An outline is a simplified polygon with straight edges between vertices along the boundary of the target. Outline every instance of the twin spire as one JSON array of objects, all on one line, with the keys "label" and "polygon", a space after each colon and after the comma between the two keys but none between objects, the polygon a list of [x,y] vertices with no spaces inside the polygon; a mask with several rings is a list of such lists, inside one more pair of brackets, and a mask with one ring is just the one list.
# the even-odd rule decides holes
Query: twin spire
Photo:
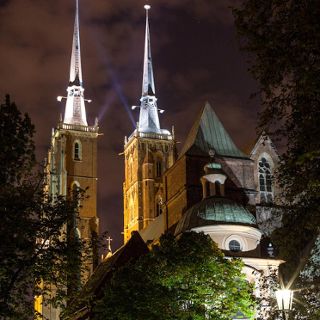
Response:
[{"label": "twin spire", "polygon": [[[92,101],[84,99],[84,90],[82,76],[80,44],[79,21],[79,7],[78,0],[76,0],[76,10],[74,27],[73,40],[71,59],[69,84],[67,88],[67,97],[57,97],[60,102],[62,98],[66,98],[66,103],[63,123],[67,124],[76,125],[88,126],[86,116],[85,101],[90,102]],[[155,95],[155,87],[152,62],[150,38],[149,21],[148,11],[151,9],[150,5],[145,5],[146,15],[145,40],[144,53],[143,79],[142,84],[142,95],[140,101],[140,114],[139,118],[138,131],[144,133],[169,134],[167,130],[160,129],[160,126],[158,112],[162,112],[164,111],[157,108],[157,99]]]},{"label": "twin spire", "polygon": [[76,10],[74,28],[73,40],[72,49],[71,59],[70,70],[70,85],[74,84],[78,86],[82,85],[82,74],[81,61],[80,42],[79,21],[79,7],[78,0],[76,0]]},{"label": "twin spire", "polygon": [[[73,40],[71,59],[69,84],[67,88],[66,107],[65,105],[64,123],[67,124],[79,125],[88,126],[86,116],[85,101],[91,102],[88,100],[84,99],[84,90],[82,78],[81,56],[80,47],[79,19],[79,7],[78,0],[76,0],[76,10],[74,27]],[[57,97],[60,101],[64,97]]]},{"label": "twin spire", "polygon": [[153,71],[150,40],[149,19],[148,11],[151,9],[150,5],[145,5],[146,15],[145,39],[144,54],[143,78],[142,85],[142,96],[140,100],[140,113],[138,126],[137,131],[144,133],[153,133],[160,134],[164,133],[167,134],[167,131],[161,130],[158,115],[158,111],[163,112],[163,110],[159,110],[157,106],[157,99],[155,95],[155,88]]},{"label": "twin spire", "polygon": [[143,75],[142,92],[142,97],[149,95],[155,95],[155,88],[152,63],[151,48],[150,37],[149,22],[148,11],[152,8],[148,5],[143,6],[146,10],[146,19],[145,36],[144,57]]}]

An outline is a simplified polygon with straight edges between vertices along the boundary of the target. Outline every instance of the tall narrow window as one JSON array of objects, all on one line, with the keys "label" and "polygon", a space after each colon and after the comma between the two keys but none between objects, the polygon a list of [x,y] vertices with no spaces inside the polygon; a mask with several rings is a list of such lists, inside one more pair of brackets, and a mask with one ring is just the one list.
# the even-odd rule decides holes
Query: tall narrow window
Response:
[{"label": "tall narrow window", "polygon": [[270,163],[265,159],[267,158],[262,157],[259,162],[259,184],[260,198],[260,202],[265,203],[269,203],[273,201],[272,179],[272,173]]},{"label": "tall narrow window", "polygon": [[78,206],[80,206],[80,192],[81,190],[80,185],[78,181],[73,181],[71,185],[71,194],[73,198],[78,198]]},{"label": "tall narrow window", "polygon": [[214,195],[219,196],[223,195],[221,193],[221,183],[219,181],[215,181],[215,192],[216,194]]},{"label": "tall narrow window", "polygon": [[205,183],[206,193],[206,197],[210,197],[211,196],[210,183],[211,182],[206,181]]},{"label": "tall narrow window", "polygon": [[74,201],[77,201],[77,207],[80,208],[81,204],[81,190],[80,183],[77,181],[73,181],[71,184],[71,196]]},{"label": "tall narrow window", "polygon": [[156,217],[162,214],[162,205],[161,201],[158,201],[156,205]]},{"label": "tall narrow window", "polygon": [[130,197],[129,204],[129,223],[132,223],[134,220],[134,202],[132,194]]},{"label": "tall narrow window", "polygon": [[74,144],[74,160],[76,161],[80,161],[82,157],[81,150],[82,152],[81,147],[81,142],[79,141],[75,141]]},{"label": "tall narrow window", "polygon": [[133,161],[132,156],[130,156],[129,161],[128,175],[129,179],[127,179],[131,182],[133,179]]},{"label": "tall narrow window", "polygon": [[162,163],[161,159],[157,159],[156,164],[156,177],[161,177],[162,173]]}]

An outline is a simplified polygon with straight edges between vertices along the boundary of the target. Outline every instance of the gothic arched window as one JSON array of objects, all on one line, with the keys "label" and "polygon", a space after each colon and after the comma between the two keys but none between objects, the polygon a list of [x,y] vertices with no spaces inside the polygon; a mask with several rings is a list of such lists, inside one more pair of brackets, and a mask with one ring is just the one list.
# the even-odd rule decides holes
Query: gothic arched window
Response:
[{"label": "gothic arched window", "polygon": [[73,156],[74,160],[79,161],[82,159],[82,149],[81,142],[77,140],[77,141],[74,142],[74,150],[73,148],[74,153]]},{"label": "gothic arched window", "polygon": [[133,179],[133,159],[131,155],[129,159],[128,175],[128,180],[131,182]]},{"label": "gothic arched window", "polygon": [[[81,239],[81,233],[78,225],[79,223],[79,221],[76,213],[74,213],[73,216],[73,218],[69,225],[68,224],[69,231],[72,230],[72,234],[77,240]],[[78,181],[73,181],[71,185],[71,188],[72,196],[77,202],[77,207],[80,208],[80,197],[81,199],[80,190],[81,190],[80,185]]]},{"label": "gothic arched window", "polygon": [[260,202],[264,203],[268,203],[272,202],[273,198],[272,181],[272,172],[270,164],[266,159],[265,157],[262,157],[259,162],[259,186],[260,198]]},{"label": "gothic arched window", "polygon": [[162,203],[163,205],[161,197],[159,198],[158,199],[156,205],[156,217],[157,217],[162,214]]},{"label": "gothic arched window", "polygon": [[129,224],[134,222],[134,217],[135,219],[134,212],[134,200],[132,195],[130,196],[129,205]]},{"label": "gothic arched window", "polygon": [[78,181],[73,181],[71,185],[71,196],[74,198],[78,198],[78,204],[80,207],[80,194],[81,190],[80,185]]},{"label": "gothic arched window", "polygon": [[161,158],[157,158],[156,163],[156,176],[157,178],[161,177],[162,173],[162,160]]}]

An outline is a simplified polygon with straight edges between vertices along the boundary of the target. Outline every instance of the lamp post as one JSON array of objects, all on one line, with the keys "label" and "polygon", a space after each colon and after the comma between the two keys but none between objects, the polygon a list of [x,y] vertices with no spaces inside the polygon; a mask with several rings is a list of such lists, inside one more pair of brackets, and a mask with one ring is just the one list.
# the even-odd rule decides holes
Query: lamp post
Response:
[{"label": "lamp post", "polygon": [[287,319],[287,314],[292,308],[293,295],[293,291],[289,289],[282,289],[275,292],[279,311],[282,311],[283,317],[285,319]]}]

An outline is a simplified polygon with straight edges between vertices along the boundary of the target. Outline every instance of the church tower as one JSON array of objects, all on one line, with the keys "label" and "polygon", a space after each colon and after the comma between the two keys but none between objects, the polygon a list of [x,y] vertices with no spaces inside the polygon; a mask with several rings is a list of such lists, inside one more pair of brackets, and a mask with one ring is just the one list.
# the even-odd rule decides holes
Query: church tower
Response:
[{"label": "church tower", "polygon": [[[54,197],[55,195],[67,196],[71,195],[72,191],[79,188],[86,190],[86,199],[81,204],[79,215],[79,219],[76,224],[76,230],[77,234],[81,239],[89,242],[98,232],[99,221],[97,214],[97,139],[99,129],[97,119],[92,127],[88,125],[86,114],[85,102],[92,102],[84,98],[84,89],[82,75],[79,24],[79,7],[78,0],[75,0],[76,7],[73,38],[70,68],[69,82],[66,97],[58,96],[57,101],[66,100],[64,117],[61,116],[56,128],[52,130],[51,145],[48,154],[47,164],[46,168],[47,172],[47,188],[50,195]],[[60,308],[45,302],[50,295],[50,298],[54,297],[56,288],[54,284],[50,284],[51,290],[48,294],[49,296],[40,296],[35,298],[35,310],[41,315],[41,319],[57,320],[60,319]],[[86,273],[81,275],[81,280],[85,283],[90,276],[97,262],[94,255],[85,261]]]},{"label": "church tower", "polygon": [[134,106],[133,109],[138,108],[140,109],[139,121],[135,130],[130,137],[125,139],[124,151],[125,161],[125,180],[123,185],[124,201],[124,243],[129,240],[133,231],[146,229],[147,225],[162,213],[163,186],[162,175],[174,162],[176,153],[174,134],[165,129],[161,129],[158,114],[164,112],[157,107],[157,99],[155,93],[155,87],[152,62],[149,23],[149,5],[145,5],[146,15],[144,58],[142,88],[142,94],[139,107]]},{"label": "church tower", "polygon": [[[76,0],[76,10],[71,58],[69,84],[66,97],[57,97],[58,101],[66,100],[64,116],[52,132],[51,143],[51,147],[48,154],[48,162],[47,166],[49,174],[48,185],[50,194],[66,196],[75,188],[87,189],[86,194],[87,198],[81,203],[80,214],[80,220],[77,225],[78,233],[83,240],[91,239],[92,235],[98,233],[97,200],[97,140],[99,128],[96,120],[93,126],[88,126],[86,115],[85,102],[92,102],[84,98],[84,90],[82,76],[79,25],[79,11],[78,0]],[[89,266],[88,278],[92,271],[94,262],[90,261]]]}]

